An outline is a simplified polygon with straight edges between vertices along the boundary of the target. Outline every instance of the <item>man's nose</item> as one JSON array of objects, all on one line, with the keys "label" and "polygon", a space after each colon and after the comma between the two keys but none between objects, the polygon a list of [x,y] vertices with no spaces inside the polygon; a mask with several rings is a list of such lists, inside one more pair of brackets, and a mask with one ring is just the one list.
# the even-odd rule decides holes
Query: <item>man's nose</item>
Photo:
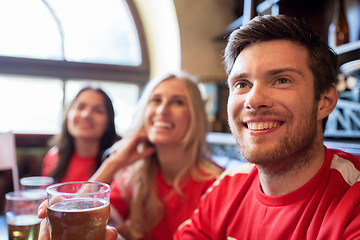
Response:
[{"label": "man's nose", "polygon": [[244,107],[249,110],[254,110],[256,111],[262,109],[269,108],[272,106],[271,101],[271,97],[269,92],[265,85],[258,84],[254,84],[251,89],[248,93],[245,100]]}]

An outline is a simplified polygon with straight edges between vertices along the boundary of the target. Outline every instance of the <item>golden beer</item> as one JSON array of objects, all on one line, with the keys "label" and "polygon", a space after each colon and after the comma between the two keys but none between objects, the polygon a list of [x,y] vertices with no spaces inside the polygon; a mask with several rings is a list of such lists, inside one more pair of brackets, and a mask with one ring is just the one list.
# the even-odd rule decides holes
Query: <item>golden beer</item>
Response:
[{"label": "golden beer", "polygon": [[30,190],[26,190],[10,192],[5,195],[6,200],[5,209],[6,220],[8,229],[8,234],[9,240],[38,240],[41,219],[37,218],[37,211],[38,207],[42,201],[46,199],[46,193],[44,190],[32,189]]},{"label": "golden beer", "polygon": [[51,239],[54,240],[100,240],[105,239],[106,227],[109,218],[110,210],[109,202],[102,199],[91,198],[87,198],[74,199],[70,199],[58,202],[48,207],[47,216],[50,225]]},{"label": "golden beer", "polygon": [[13,218],[7,223],[9,240],[37,240],[39,235],[40,224],[41,220],[37,218],[37,215],[20,215]]}]

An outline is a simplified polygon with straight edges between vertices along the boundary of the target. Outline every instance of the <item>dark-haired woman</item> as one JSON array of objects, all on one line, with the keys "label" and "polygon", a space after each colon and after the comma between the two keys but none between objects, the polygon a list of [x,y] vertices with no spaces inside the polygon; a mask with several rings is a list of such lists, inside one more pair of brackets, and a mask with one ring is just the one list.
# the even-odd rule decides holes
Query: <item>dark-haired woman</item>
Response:
[{"label": "dark-haired woman", "polygon": [[114,111],[111,99],[101,88],[85,87],[79,91],[64,113],[61,132],[51,140],[53,146],[44,157],[42,169],[42,175],[48,176],[52,176],[56,182],[62,182],[88,180],[100,165],[103,153],[107,149],[119,138],[116,133],[114,121]]}]

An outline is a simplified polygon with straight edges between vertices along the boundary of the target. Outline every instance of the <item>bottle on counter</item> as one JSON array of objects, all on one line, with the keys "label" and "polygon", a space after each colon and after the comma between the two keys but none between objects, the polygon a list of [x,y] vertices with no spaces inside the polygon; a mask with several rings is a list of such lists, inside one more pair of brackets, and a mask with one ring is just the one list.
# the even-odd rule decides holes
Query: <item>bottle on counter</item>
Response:
[{"label": "bottle on counter", "polygon": [[332,21],[329,27],[329,44],[334,47],[344,44],[349,42],[349,27],[346,15],[346,10],[344,0],[336,0],[335,5],[333,17]]}]

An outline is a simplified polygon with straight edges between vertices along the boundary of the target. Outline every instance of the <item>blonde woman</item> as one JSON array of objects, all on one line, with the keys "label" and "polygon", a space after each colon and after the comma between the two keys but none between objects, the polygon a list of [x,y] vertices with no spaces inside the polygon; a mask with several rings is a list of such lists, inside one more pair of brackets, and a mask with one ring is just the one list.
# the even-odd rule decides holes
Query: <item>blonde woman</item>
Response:
[{"label": "blonde woman", "polygon": [[[90,180],[112,183],[112,190],[110,198],[112,208],[110,212],[120,234],[126,239],[172,239],[173,234],[180,224],[188,218],[196,208],[201,197],[211,185],[223,170],[211,160],[211,154],[206,141],[207,123],[203,102],[195,79],[185,74],[173,75],[172,74],[151,80],[146,87],[139,101],[132,125],[121,141],[117,142],[112,148],[112,152]],[[45,223],[41,225],[41,239],[48,239],[48,230]],[[39,211],[40,218],[43,214],[44,204]],[[113,232],[109,230],[108,234],[113,236]]]},{"label": "blonde woman", "polygon": [[111,212],[117,211],[124,221],[119,228],[120,233],[127,239],[172,239],[172,235],[179,225],[191,215],[202,195],[222,171],[211,159],[211,154],[206,141],[207,127],[207,121],[202,99],[196,81],[190,76],[182,74],[179,75],[169,75],[154,79],[148,83],[139,102],[132,126],[123,139],[113,146],[114,152],[108,157],[91,180],[110,182],[115,177],[112,186],[111,203],[113,208]]}]

